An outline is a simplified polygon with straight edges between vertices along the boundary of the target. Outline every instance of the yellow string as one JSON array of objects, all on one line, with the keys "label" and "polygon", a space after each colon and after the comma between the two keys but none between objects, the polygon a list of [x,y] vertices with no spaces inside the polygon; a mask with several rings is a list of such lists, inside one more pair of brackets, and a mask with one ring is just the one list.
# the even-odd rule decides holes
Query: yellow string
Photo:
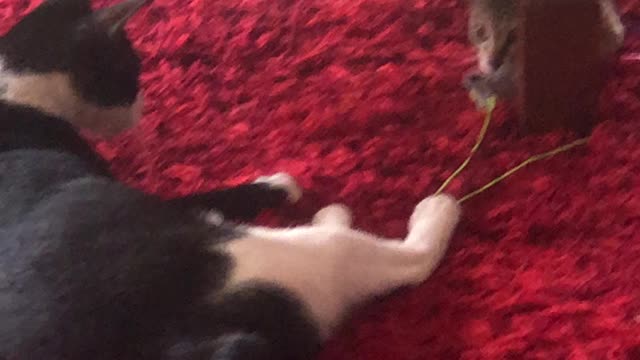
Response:
[{"label": "yellow string", "polygon": [[462,203],[476,196],[499,183],[503,180],[530,164],[542,160],[549,158],[572,149],[578,146],[586,144],[590,138],[583,138],[550,151],[532,156],[513,168],[504,173],[487,184],[480,188],[466,195],[457,201],[458,203]]},{"label": "yellow string", "polygon": [[[583,138],[543,153],[532,156],[475,191],[469,193],[458,200],[458,203],[462,203],[480,194],[501,182],[518,171],[527,166],[538,161],[546,159],[570,150],[578,146],[586,144],[590,138]],[[496,105],[496,98],[492,97],[487,99],[483,106],[486,111],[484,122],[475,144],[466,160],[457,168],[451,176],[449,176],[436,192],[436,195],[440,194],[466,167],[479,148],[483,141],[491,121],[492,116]]]},{"label": "yellow string", "polygon": [[456,170],[453,174],[449,176],[436,192],[435,195],[441,194],[447,186],[464,170],[469,163],[475,153],[476,153],[483,141],[491,121],[492,116],[496,105],[496,97],[492,97],[487,100],[485,105],[486,113],[483,125],[479,134],[476,142],[473,148],[471,149],[470,154],[460,166]]}]

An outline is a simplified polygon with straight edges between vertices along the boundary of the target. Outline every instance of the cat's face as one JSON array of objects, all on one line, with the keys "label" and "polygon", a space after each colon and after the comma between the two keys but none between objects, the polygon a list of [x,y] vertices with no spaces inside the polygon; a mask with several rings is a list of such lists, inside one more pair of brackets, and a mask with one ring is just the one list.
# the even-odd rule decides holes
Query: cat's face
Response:
[{"label": "cat's face", "polygon": [[121,0],[118,4],[92,12],[90,0],[48,0],[22,20],[0,39],[0,96],[5,100],[31,106],[63,118],[77,126],[104,135],[114,135],[136,124],[141,114],[142,104],[142,95],[139,87],[140,61],[124,31],[124,24],[149,0]]},{"label": "cat's face", "polygon": [[504,64],[513,61],[513,45],[516,39],[517,17],[518,0],[470,0],[470,13],[468,29],[468,35],[471,42],[476,48],[478,60],[478,67],[481,72],[488,74],[495,72]]}]

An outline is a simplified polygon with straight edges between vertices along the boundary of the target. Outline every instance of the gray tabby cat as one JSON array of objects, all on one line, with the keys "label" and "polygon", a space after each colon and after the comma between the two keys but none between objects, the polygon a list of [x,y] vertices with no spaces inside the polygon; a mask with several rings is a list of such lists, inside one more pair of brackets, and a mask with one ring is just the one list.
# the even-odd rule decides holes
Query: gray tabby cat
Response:
[{"label": "gray tabby cat", "polygon": [[[473,71],[465,80],[465,86],[476,91],[485,98],[494,95],[508,99],[515,98],[517,94],[514,55],[515,44],[517,40],[517,27],[519,26],[518,9],[520,2],[516,0],[469,0],[470,10],[468,29],[469,39],[477,51],[478,68],[479,72]],[[603,30],[600,42],[601,56],[606,58],[613,54],[622,46],[625,35],[625,30],[613,0],[599,0],[600,4]]]},{"label": "gray tabby cat", "polygon": [[111,136],[134,125],[140,114],[142,95],[137,82],[141,64],[123,30],[125,22],[143,6],[146,0],[125,0],[116,5],[92,12],[89,0],[48,0],[0,39],[0,193],[0,360],[229,359],[309,359],[355,305],[404,286],[416,285],[427,279],[442,258],[461,213],[455,200],[446,196],[429,197],[417,205],[409,223],[406,239],[385,239],[352,229],[349,210],[337,204],[319,211],[310,225],[284,229],[239,225],[231,219],[250,220],[261,210],[298,200],[302,192],[291,176],[281,174],[260,178],[253,183],[166,201],[120,184],[111,176],[108,166],[76,132],[80,128]]}]

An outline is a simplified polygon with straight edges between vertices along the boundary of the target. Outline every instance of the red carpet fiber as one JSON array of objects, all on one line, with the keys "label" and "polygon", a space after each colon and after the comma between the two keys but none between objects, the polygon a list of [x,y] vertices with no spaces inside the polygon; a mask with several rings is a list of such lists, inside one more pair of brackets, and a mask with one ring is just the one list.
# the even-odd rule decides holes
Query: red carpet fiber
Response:
[{"label": "red carpet fiber", "polygon": [[[353,207],[358,227],[388,236],[404,236],[408,217],[418,200],[432,193],[467,155],[483,120],[459,85],[463,72],[472,67],[472,51],[466,39],[465,0],[158,0],[130,25],[130,33],[144,59],[143,81],[147,98],[145,116],[139,128],[114,140],[96,144],[122,180],[147,191],[172,196],[243,182],[264,174],[286,171],[297,177],[307,192],[302,204],[261,217],[263,223],[285,225],[303,222],[324,204],[339,201]],[[328,344],[320,359],[414,360],[424,359],[640,359],[640,81],[640,35],[630,35],[603,99],[602,114],[605,120],[587,146],[530,167],[495,188],[465,204],[465,215],[444,263],[426,283],[362,308]],[[460,197],[528,157],[574,139],[571,134],[558,133],[517,138],[512,115],[501,105],[486,142],[468,168],[450,187],[450,192]],[[4,29],[39,0],[1,0],[0,13]],[[621,1],[626,21],[640,21],[640,0]]]}]

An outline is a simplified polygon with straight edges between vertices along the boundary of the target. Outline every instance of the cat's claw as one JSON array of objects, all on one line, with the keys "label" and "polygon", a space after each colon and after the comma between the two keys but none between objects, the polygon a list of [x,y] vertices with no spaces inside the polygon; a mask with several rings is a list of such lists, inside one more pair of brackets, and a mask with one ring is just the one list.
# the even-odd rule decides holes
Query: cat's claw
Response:
[{"label": "cat's claw", "polygon": [[278,190],[284,190],[287,194],[287,200],[291,203],[295,203],[301,199],[303,193],[302,189],[298,184],[294,178],[290,175],[286,173],[281,172],[268,176],[263,176],[256,179],[253,183],[260,184],[267,184],[270,188]]}]

